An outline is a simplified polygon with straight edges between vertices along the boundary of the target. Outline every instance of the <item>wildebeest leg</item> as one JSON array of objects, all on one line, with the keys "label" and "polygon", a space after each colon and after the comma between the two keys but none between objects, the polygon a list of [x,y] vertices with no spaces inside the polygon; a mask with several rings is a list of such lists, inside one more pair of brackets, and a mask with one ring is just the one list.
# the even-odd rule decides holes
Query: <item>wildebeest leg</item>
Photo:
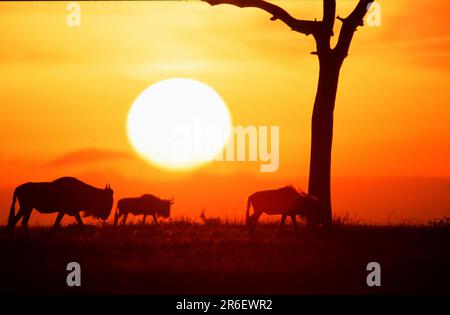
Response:
[{"label": "wildebeest leg", "polygon": [[277,231],[273,236],[272,238],[273,238],[277,237],[284,226],[285,225],[285,221],[287,217],[287,215],[283,214],[281,219],[279,227]]},{"label": "wildebeest leg", "polygon": [[60,225],[63,218],[65,214],[63,211],[60,211],[58,214],[58,215],[55,221],[53,229],[56,231],[56,230],[60,228]]},{"label": "wildebeest leg", "polygon": [[117,226],[118,220],[120,216],[119,209],[119,208],[117,205],[116,211],[114,217],[114,226]]},{"label": "wildebeest leg", "polygon": [[31,208],[28,212],[27,210],[26,213],[24,215],[21,223],[26,234],[28,235],[28,222],[30,218],[32,210]]},{"label": "wildebeest leg", "polygon": [[84,225],[84,224],[80,215],[80,213],[77,213],[74,215],[77,222],[79,226],[83,227]]},{"label": "wildebeest leg", "polygon": [[27,210],[23,210],[25,209],[21,207],[18,212],[13,219],[12,224],[12,228],[16,227],[15,226],[21,218],[25,215],[26,211]]},{"label": "wildebeest leg", "polygon": [[18,212],[12,219],[9,223],[8,230],[9,228],[9,236],[12,237],[14,229],[19,220],[26,215],[27,212],[31,212],[32,209],[29,209],[21,205]]},{"label": "wildebeest leg", "polygon": [[145,225],[145,221],[146,221],[147,214],[144,214],[142,224]]},{"label": "wildebeest leg", "polygon": [[125,226],[127,218],[129,213],[125,213],[124,218],[123,216],[122,224],[124,224]]},{"label": "wildebeest leg", "polygon": [[152,214],[155,224],[158,224],[158,222],[156,214]]},{"label": "wildebeest leg", "polygon": [[256,225],[259,219],[263,212],[255,211],[252,215],[248,217],[247,226],[248,224],[249,233],[251,236],[254,235],[255,231]]},{"label": "wildebeest leg", "polygon": [[296,215],[291,215],[291,217],[290,215],[291,219],[294,229],[296,236],[298,233],[298,227],[296,219]]}]

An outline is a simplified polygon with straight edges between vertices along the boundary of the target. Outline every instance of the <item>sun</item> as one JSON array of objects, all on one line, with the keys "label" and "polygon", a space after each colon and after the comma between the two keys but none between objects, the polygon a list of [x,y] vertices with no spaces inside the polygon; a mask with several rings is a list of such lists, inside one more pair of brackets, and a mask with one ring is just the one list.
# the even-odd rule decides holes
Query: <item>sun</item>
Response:
[{"label": "sun", "polygon": [[185,78],[172,78],[155,83],[144,90],[134,101],[129,111],[127,119],[127,132],[130,143],[137,153],[152,164],[171,170],[191,169],[200,166],[213,160],[221,153],[231,133],[231,119],[229,111],[225,103],[218,93],[209,86],[196,80]]}]

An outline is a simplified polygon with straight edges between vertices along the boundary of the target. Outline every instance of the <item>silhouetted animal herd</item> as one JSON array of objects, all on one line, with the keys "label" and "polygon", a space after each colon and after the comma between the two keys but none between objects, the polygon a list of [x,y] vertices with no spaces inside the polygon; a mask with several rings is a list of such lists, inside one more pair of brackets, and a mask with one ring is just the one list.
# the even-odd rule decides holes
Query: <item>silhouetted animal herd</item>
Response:
[{"label": "silhouetted animal herd", "polygon": [[[8,220],[8,230],[11,237],[17,223],[21,220],[25,232],[28,232],[28,223],[33,209],[43,214],[58,213],[53,229],[59,229],[62,218],[66,215],[74,217],[79,225],[83,227],[83,222],[79,212],[83,212],[85,217],[89,216],[103,220],[107,220],[111,213],[113,204],[113,191],[108,184],[103,190],[92,186],[72,177],[63,177],[51,182],[28,182],[17,187],[14,192]],[[257,221],[263,213],[282,216],[277,235],[285,224],[286,217],[290,217],[297,232],[296,216],[298,215],[307,223],[312,222],[314,214],[320,212],[321,202],[314,197],[303,192],[298,192],[293,186],[287,186],[279,189],[260,191],[248,196],[246,215],[246,222],[250,235],[254,234]],[[122,216],[122,224],[125,224],[129,214],[138,215],[143,215],[143,225],[148,215],[152,216],[155,223],[158,223],[158,216],[166,218],[170,217],[170,209],[174,199],[162,199],[150,194],[145,194],[139,197],[120,199],[117,203],[117,207],[114,217],[114,225],[118,224],[119,220]],[[202,210],[201,218],[205,224],[214,225],[220,224],[220,218],[207,218]],[[15,214],[15,205],[17,201],[20,209]],[[253,214],[250,215],[250,207],[253,207]]]}]

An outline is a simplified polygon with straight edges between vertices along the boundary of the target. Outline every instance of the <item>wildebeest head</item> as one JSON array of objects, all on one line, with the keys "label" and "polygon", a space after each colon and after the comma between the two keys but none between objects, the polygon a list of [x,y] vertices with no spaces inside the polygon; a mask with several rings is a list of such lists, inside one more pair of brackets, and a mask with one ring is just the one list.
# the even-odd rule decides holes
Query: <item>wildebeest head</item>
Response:
[{"label": "wildebeest head", "polygon": [[171,206],[174,202],[174,198],[170,198],[172,199],[162,200],[162,205],[159,214],[160,215],[163,217],[167,218],[170,217],[170,210]]},{"label": "wildebeest head", "polygon": [[110,185],[106,185],[106,186],[104,190],[104,196],[99,210],[101,219],[106,220],[109,216],[111,212],[113,204],[113,196],[114,192],[110,187]]},{"label": "wildebeest head", "polygon": [[113,191],[108,184],[103,190],[99,189],[95,196],[95,200],[92,209],[85,212],[85,216],[92,216],[99,219],[106,220],[109,216],[111,212],[113,204]]}]

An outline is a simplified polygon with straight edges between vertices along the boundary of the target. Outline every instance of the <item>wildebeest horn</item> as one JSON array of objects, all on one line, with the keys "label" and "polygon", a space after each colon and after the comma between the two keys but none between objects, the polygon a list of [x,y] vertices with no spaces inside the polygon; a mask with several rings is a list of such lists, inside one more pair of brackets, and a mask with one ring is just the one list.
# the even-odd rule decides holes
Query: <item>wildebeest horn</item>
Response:
[{"label": "wildebeest horn", "polygon": [[170,201],[169,199],[170,204],[173,204],[174,202],[174,197],[171,197]]}]

